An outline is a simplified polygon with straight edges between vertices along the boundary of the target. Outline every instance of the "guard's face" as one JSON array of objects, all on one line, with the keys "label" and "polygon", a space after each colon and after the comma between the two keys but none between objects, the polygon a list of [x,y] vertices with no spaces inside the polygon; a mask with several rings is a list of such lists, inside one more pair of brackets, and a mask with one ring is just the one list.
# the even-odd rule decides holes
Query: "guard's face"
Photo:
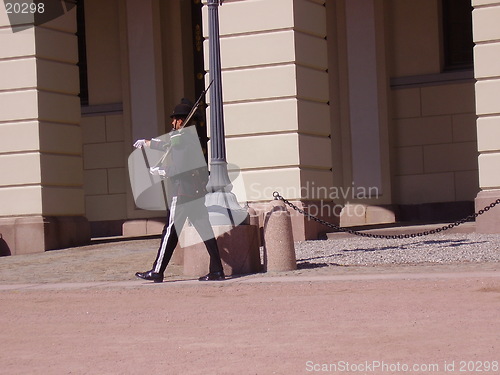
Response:
[{"label": "guard's face", "polygon": [[178,130],[182,128],[182,123],[183,125],[184,119],[182,118],[175,117],[172,119],[172,123],[171,123],[174,130]]}]

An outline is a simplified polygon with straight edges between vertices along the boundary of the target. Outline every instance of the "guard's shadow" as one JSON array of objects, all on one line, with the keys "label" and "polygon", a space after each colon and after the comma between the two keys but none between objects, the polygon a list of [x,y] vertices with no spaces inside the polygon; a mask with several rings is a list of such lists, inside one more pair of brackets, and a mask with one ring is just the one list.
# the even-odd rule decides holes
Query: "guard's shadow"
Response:
[{"label": "guard's shadow", "polygon": [[398,249],[403,250],[408,249],[410,245],[434,245],[442,247],[458,247],[466,245],[481,244],[487,241],[471,241],[467,239],[463,239],[453,240],[445,239],[447,240],[428,240],[411,243],[396,244],[392,246],[377,247],[369,248],[363,248],[342,250],[340,251],[345,253],[354,252],[372,252],[390,250]]},{"label": "guard's shadow", "polygon": [[339,264],[335,263],[312,263],[307,261],[299,262],[301,261],[297,262],[297,269],[312,269],[328,267],[335,266],[340,266]]}]

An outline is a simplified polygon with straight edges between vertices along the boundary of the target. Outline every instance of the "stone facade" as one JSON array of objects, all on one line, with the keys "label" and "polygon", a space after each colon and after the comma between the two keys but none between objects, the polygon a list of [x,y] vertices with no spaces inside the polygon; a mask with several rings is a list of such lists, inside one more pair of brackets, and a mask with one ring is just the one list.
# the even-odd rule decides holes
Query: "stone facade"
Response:
[{"label": "stone facade", "polygon": [[80,109],[78,77],[78,56],[75,12],[63,15],[43,25],[24,29],[20,26],[11,26],[4,10],[0,9],[0,16],[0,109],[0,232],[11,254],[29,253],[86,243],[90,238],[89,226],[85,217],[82,158],[82,142],[80,124]]}]

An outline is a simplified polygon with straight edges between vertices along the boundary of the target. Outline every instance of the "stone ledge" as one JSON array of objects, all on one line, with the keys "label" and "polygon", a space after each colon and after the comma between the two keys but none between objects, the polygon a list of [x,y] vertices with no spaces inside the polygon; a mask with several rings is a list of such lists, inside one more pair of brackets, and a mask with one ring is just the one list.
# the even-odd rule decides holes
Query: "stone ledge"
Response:
[{"label": "stone ledge", "polygon": [[[500,205],[498,205],[481,215],[476,218],[476,232],[481,233],[500,233]],[[484,208],[495,201],[500,198],[500,189],[493,190],[487,190],[479,192],[475,200],[475,204],[476,212]]]},{"label": "stone ledge", "polygon": [[89,223],[85,217],[77,216],[63,216],[59,217],[49,216],[29,216],[25,217],[14,217],[0,218],[0,231],[1,239],[0,248],[2,255],[14,255],[44,252],[44,251],[71,247],[85,245],[90,242],[90,227]]}]

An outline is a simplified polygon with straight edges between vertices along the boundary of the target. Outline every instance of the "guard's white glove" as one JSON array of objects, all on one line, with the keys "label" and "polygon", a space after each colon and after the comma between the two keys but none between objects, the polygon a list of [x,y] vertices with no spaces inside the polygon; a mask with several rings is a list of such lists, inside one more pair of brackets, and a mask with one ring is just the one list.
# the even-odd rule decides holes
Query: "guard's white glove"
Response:
[{"label": "guard's white glove", "polygon": [[153,175],[157,175],[163,177],[165,177],[166,173],[165,170],[158,167],[150,167],[150,174]]},{"label": "guard's white glove", "polygon": [[140,139],[136,141],[133,146],[136,148],[141,148],[146,146],[147,144],[145,139]]}]

